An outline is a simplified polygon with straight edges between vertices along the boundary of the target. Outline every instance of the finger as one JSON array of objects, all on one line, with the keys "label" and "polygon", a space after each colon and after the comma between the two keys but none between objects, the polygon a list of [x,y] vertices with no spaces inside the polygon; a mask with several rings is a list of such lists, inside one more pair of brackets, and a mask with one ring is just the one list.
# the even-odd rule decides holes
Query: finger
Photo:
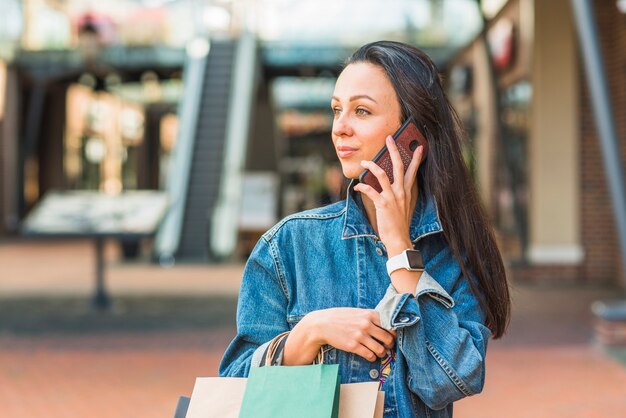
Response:
[{"label": "finger", "polygon": [[365,160],[361,162],[362,167],[368,169],[378,180],[384,193],[385,190],[391,190],[391,186],[390,181],[385,171],[372,161]]},{"label": "finger", "polygon": [[354,190],[363,193],[373,201],[375,205],[382,200],[384,200],[381,195],[381,194],[377,192],[374,188],[366,184],[362,183],[358,183],[355,187],[354,185]]},{"label": "finger", "polygon": [[395,340],[395,336],[388,331],[384,329],[379,327],[373,326],[369,331],[370,335],[382,344],[388,349],[394,346]]},{"label": "finger", "polygon": [[365,337],[360,343],[367,348],[371,352],[375,354],[376,356],[381,358],[385,356],[387,352],[387,348],[377,340],[371,337]]},{"label": "finger", "polygon": [[367,360],[367,361],[372,362],[376,361],[377,357],[377,355],[364,345],[360,345],[354,352],[356,354],[362,357]]},{"label": "finger", "polygon": [[411,190],[412,186],[416,179],[416,175],[422,160],[423,152],[423,146],[420,144],[414,152],[410,163],[405,174],[404,180],[404,184],[405,190]]},{"label": "finger", "polygon": [[389,151],[392,162],[393,170],[393,181],[392,186],[396,186],[393,188],[398,188],[403,189],[404,172],[404,168],[401,156],[399,152],[396,144],[392,137],[388,136],[386,140],[386,144]]},{"label": "finger", "polygon": [[380,314],[374,309],[369,309],[368,312],[368,318],[370,322],[378,327],[381,327],[380,316]]},{"label": "finger", "polygon": [[396,335],[395,331],[387,330],[381,326],[379,313],[375,310],[370,310],[369,317],[371,324],[367,331],[372,337],[376,339],[383,344],[388,348],[392,348],[395,342]]},{"label": "finger", "polygon": [[423,150],[423,146],[420,144],[414,152],[411,161],[408,166],[406,171],[404,181],[405,179],[405,185],[409,181],[415,178],[416,174],[418,170],[422,160]]}]

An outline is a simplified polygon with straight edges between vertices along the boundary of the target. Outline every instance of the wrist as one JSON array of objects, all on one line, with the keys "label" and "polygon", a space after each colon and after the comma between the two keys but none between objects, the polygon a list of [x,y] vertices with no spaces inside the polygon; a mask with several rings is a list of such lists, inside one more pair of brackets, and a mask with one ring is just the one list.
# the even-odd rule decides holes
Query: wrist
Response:
[{"label": "wrist", "polygon": [[413,243],[409,240],[404,240],[402,241],[398,241],[385,246],[387,252],[388,258],[390,258],[400,254],[407,249],[413,249]]},{"label": "wrist", "polygon": [[318,327],[315,325],[315,321],[311,321],[311,316],[308,314],[292,329],[285,343],[283,359],[283,365],[289,366],[298,365],[304,365],[311,364],[317,355],[322,345],[317,342],[319,332],[317,331]]},{"label": "wrist", "polygon": [[390,256],[386,264],[387,272],[391,277],[396,272],[400,270],[405,270],[411,272],[420,272],[424,270],[424,262],[421,254],[419,250],[418,250],[408,248],[403,250],[400,254],[394,256]]},{"label": "wrist", "polygon": [[399,294],[408,293],[415,295],[417,285],[421,277],[422,272],[418,271],[412,271],[401,269],[395,271],[390,275],[390,279],[391,283],[396,290]]},{"label": "wrist", "polygon": [[312,311],[304,316],[294,329],[299,327],[302,332],[304,338],[308,345],[313,345],[318,347],[322,347],[326,343],[324,339],[323,332],[319,331],[324,328],[320,326],[320,322],[319,318],[318,311]]}]

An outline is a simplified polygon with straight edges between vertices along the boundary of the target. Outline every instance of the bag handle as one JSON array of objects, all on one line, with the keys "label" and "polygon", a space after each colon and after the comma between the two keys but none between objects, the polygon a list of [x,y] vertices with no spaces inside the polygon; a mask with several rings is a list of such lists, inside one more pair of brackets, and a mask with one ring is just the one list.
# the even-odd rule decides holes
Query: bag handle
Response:
[{"label": "bag handle", "polygon": [[[273,338],[270,342],[268,347],[265,351],[265,356],[261,362],[260,366],[269,365],[273,365],[279,355],[283,352],[286,341],[290,331],[288,331],[280,334]],[[323,347],[320,347],[320,351],[318,352],[316,357],[313,362],[313,364],[324,364],[324,352]]]}]

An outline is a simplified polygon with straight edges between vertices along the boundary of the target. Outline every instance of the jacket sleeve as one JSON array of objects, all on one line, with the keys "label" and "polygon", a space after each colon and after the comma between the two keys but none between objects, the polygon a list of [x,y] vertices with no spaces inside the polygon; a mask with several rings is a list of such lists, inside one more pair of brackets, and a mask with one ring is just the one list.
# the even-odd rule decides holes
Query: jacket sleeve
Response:
[{"label": "jacket sleeve", "polygon": [[258,242],[249,258],[244,270],[242,282],[238,300],[237,315],[237,334],[226,350],[219,366],[219,375],[231,377],[247,377],[251,367],[259,365],[265,350],[271,340],[281,333],[289,330],[286,313],[288,300],[287,295],[287,289],[278,256],[277,252],[272,243],[263,237]]},{"label": "jacket sleeve", "polygon": [[477,298],[472,292],[455,258],[446,244],[441,250],[428,261],[418,283],[415,294],[399,294],[391,284],[376,309],[381,315],[381,323],[384,328],[398,330],[397,345],[406,361],[408,368],[408,388],[423,400],[428,407],[438,410],[459,399],[481,392],[484,384],[486,347],[491,332],[484,324],[484,316]]}]

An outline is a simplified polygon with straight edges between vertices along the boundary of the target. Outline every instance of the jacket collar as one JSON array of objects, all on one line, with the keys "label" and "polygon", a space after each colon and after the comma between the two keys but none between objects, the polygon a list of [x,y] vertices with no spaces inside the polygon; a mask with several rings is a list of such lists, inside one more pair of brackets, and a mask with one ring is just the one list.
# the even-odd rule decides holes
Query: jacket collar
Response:
[{"label": "jacket collar", "polygon": [[[367,219],[361,198],[360,193],[354,191],[353,187],[357,184],[357,180],[353,179],[348,187],[344,220],[344,227],[342,233],[342,239],[346,239],[360,237],[368,237],[377,238],[377,235]],[[434,196],[421,192],[419,194],[417,203],[411,220],[410,229],[410,236],[412,243],[427,235],[444,231],[443,230]]]}]

